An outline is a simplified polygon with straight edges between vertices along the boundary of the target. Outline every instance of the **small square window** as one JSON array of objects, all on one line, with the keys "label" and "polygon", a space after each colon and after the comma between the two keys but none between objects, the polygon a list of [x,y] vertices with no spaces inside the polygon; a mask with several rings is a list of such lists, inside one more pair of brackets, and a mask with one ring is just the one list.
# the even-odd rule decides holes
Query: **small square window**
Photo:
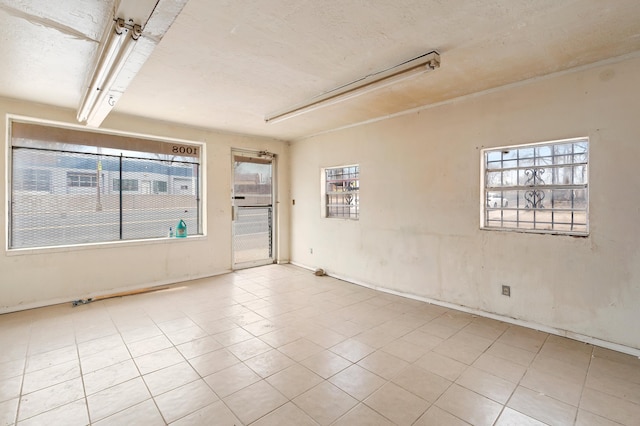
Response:
[{"label": "small square window", "polygon": [[326,217],[331,218],[359,219],[359,165],[353,165],[351,166],[334,167],[324,169]]},{"label": "small square window", "polygon": [[578,235],[588,235],[588,171],[589,143],[588,138],[579,138],[511,147],[495,148],[483,150],[483,166],[482,215],[481,224],[482,229],[514,230],[526,232]]}]

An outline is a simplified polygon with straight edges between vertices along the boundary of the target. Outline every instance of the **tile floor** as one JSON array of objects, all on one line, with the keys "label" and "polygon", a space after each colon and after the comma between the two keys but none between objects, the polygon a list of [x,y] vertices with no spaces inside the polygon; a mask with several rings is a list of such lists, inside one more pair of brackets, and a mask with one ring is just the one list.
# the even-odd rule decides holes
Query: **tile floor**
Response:
[{"label": "tile floor", "polygon": [[70,304],[0,315],[0,425],[330,425],[598,425],[640,425],[640,361],[634,357],[563,338],[367,289],[288,265],[272,265],[175,286],[169,290],[97,302],[73,308]]}]

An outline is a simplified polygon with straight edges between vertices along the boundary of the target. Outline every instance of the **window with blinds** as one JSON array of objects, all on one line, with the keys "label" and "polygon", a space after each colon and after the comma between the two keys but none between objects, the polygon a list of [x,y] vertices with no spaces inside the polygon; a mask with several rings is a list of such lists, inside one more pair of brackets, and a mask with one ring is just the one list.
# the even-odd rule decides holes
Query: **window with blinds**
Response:
[{"label": "window with blinds", "polygon": [[142,239],[167,238],[170,226],[174,228],[181,218],[186,222],[189,235],[201,234],[200,192],[201,146],[118,135],[17,121],[11,121],[10,172],[10,200],[8,248],[15,249],[62,246]]}]

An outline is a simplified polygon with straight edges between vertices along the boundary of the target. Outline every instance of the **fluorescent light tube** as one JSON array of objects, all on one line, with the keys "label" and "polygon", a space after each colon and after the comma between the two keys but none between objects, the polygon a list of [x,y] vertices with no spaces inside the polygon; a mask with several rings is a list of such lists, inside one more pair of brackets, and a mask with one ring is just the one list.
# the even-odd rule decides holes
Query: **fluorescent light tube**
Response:
[{"label": "fluorescent light tube", "polygon": [[138,24],[128,28],[122,18],[115,20],[107,36],[98,60],[87,91],[84,96],[77,115],[77,121],[99,127],[106,114],[98,122],[95,118],[97,111],[105,100],[118,75],[135,45],[135,41],[141,34],[141,28]]},{"label": "fluorescent light tube", "polygon": [[335,104],[345,101],[416,76],[440,67],[440,55],[436,50],[425,54],[388,69],[368,75],[352,82],[326,92],[305,102],[265,117],[265,123],[276,123]]},{"label": "fluorescent light tube", "polygon": [[115,104],[119,96],[109,93],[118,75],[124,66],[128,57],[135,46],[135,40],[131,37],[127,37],[122,44],[119,54],[113,64],[108,75],[100,89],[93,108],[91,110],[86,120],[88,125],[98,127],[106,117]]}]

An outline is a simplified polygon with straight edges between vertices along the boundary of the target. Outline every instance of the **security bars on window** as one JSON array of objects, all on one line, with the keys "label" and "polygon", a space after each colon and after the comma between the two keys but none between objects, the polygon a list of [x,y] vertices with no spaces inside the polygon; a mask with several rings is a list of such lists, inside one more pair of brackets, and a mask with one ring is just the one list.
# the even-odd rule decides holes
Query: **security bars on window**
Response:
[{"label": "security bars on window", "polygon": [[337,218],[358,219],[359,215],[359,165],[351,166],[329,168],[325,169],[326,191],[326,217],[333,218]]},{"label": "security bars on window", "polygon": [[483,191],[483,216],[482,227],[486,229],[501,229],[528,232],[550,233],[576,235],[588,235],[588,160],[589,142],[587,138],[581,138],[512,147],[489,149],[483,151],[484,186]]},{"label": "security bars on window", "polygon": [[[115,136],[70,129],[50,128],[35,124],[13,122],[10,156],[10,198],[8,248],[13,249],[99,243],[117,241],[167,237],[169,229],[182,219],[186,222],[190,235],[200,234],[200,157],[165,154],[167,142],[120,137],[122,144],[129,142],[148,151],[131,151],[112,148]],[[169,151],[173,151],[174,145],[169,145]],[[77,143],[86,140],[88,145]]]}]

